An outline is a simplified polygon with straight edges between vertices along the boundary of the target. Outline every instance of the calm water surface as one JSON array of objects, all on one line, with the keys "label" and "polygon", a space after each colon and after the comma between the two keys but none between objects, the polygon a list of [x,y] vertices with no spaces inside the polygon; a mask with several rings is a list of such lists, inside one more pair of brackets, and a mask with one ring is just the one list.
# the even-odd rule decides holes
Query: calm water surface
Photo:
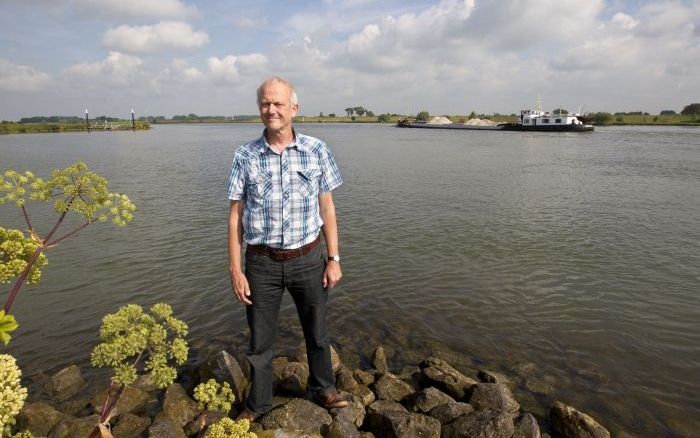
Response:
[{"label": "calm water surface", "polygon": [[[339,213],[344,280],[332,293],[332,340],[350,366],[363,366],[376,345],[385,345],[397,369],[432,354],[442,356],[467,373],[483,367],[507,373],[523,406],[542,416],[553,399],[560,399],[592,414],[613,431],[653,436],[693,436],[700,430],[700,129],[660,127],[602,128],[591,134],[555,134],[402,130],[385,125],[301,125],[298,130],[327,140],[340,164],[346,183],[334,194]],[[89,353],[95,344],[101,317],[127,303],[168,302],[191,327],[192,363],[219,348],[245,349],[247,333],[243,308],[235,303],[228,284],[226,246],[226,184],[234,147],[260,134],[256,125],[155,126],[151,131],[0,136],[0,168],[30,169],[42,174],[81,159],[110,180],[111,188],[128,194],[139,208],[133,222],[124,230],[104,224],[92,227],[52,251],[40,285],[23,289],[13,310],[21,324],[10,347],[27,374],[55,371],[75,362],[96,382],[105,376],[89,369]],[[281,353],[295,348],[301,337],[292,301],[285,299],[278,342]],[[18,210],[0,207],[0,225],[23,227]]]}]

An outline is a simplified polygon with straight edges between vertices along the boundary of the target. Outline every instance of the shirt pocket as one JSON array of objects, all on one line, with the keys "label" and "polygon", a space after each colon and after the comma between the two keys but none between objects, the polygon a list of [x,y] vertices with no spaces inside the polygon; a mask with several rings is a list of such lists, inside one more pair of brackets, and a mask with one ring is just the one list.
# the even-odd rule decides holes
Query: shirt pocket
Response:
[{"label": "shirt pocket", "polygon": [[316,168],[306,168],[297,171],[298,189],[299,194],[303,197],[314,197],[318,195],[319,191],[319,182],[321,174],[320,169]]},{"label": "shirt pocket", "polygon": [[272,190],[272,173],[268,171],[264,171],[256,169],[251,171],[248,181],[248,187],[249,193],[257,199],[260,200],[266,199],[270,197]]}]

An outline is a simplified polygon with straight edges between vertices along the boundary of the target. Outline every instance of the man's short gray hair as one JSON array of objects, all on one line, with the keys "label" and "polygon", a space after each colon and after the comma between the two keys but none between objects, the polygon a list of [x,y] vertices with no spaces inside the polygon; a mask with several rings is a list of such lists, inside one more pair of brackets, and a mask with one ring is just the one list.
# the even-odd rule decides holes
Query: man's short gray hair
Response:
[{"label": "man's short gray hair", "polygon": [[258,87],[257,92],[257,102],[258,106],[260,106],[262,94],[265,87],[274,83],[280,83],[285,85],[291,90],[290,99],[291,106],[298,105],[298,98],[296,93],[295,88],[291,82],[284,78],[275,76],[267,79]]}]

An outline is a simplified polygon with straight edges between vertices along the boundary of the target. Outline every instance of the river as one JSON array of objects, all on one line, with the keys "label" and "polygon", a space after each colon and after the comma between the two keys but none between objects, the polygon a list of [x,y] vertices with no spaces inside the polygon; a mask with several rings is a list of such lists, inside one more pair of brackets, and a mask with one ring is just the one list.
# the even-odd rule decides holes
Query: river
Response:
[{"label": "river", "polygon": [[[543,416],[553,400],[561,400],[591,414],[615,434],[623,431],[649,436],[692,436],[700,426],[700,129],[677,127],[600,127],[594,133],[568,134],[426,130],[406,130],[380,124],[301,124],[299,131],[322,138],[332,147],[346,182],[334,194],[340,226],[343,281],[331,294],[331,341],[351,366],[365,366],[375,346],[383,345],[396,369],[436,353],[465,372],[485,368],[506,373],[523,407]],[[245,351],[247,332],[243,308],[234,301],[229,286],[226,251],[227,181],[234,147],[261,134],[259,125],[155,125],[150,131],[46,134],[0,136],[0,172],[10,167],[46,175],[49,170],[81,160],[110,180],[110,189],[128,194],[139,209],[126,229],[97,223],[49,252],[41,284],[23,288],[12,311],[21,324],[9,346],[26,375],[53,372],[75,362],[95,383],[105,376],[90,369],[89,360],[102,316],[129,302],[147,305],[160,301],[171,303],[177,317],[189,323],[192,363],[221,348]],[[296,348],[300,338],[293,302],[284,298],[278,342],[281,354]],[[5,227],[24,227],[19,210],[5,204],[0,209],[0,223]],[[44,231],[50,215],[33,203],[29,209]]]}]

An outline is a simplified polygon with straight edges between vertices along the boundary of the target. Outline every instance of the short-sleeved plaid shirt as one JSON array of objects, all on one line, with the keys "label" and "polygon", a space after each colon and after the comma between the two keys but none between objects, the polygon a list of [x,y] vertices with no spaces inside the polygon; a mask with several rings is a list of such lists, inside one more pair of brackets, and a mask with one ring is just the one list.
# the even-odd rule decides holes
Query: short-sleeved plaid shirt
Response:
[{"label": "short-sleeved plaid shirt", "polygon": [[229,200],[244,200],[245,204],[242,218],[244,234],[243,238],[248,244],[265,245],[277,248],[290,249],[298,248],[315,240],[323,224],[319,211],[318,194],[331,192],[343,183],[339,169],[329,149],[325,143],[316,138],[296,133],[294,142],[280,154],[273,150],[266,141],[264,134],[258,139],[240,146],[235,153],[229,182],[228,193]]}]

